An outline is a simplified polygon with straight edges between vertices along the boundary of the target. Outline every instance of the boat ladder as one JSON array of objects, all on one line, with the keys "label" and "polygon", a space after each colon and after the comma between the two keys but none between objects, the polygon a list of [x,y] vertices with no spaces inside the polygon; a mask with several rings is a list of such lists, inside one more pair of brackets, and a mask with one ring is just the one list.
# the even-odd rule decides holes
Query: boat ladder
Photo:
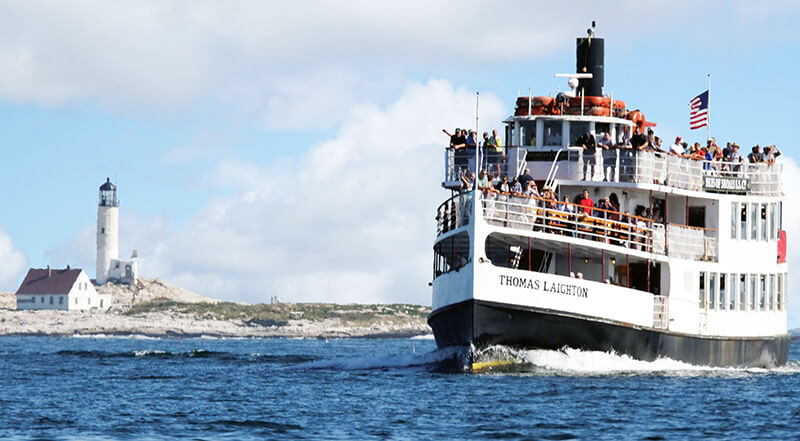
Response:
[{"label": "boat ladder", "polygon": [[668,313],[668,304],[666,296],[654,295],[653,308],[653,327],[657,329],[668,329],[669,322]]}]

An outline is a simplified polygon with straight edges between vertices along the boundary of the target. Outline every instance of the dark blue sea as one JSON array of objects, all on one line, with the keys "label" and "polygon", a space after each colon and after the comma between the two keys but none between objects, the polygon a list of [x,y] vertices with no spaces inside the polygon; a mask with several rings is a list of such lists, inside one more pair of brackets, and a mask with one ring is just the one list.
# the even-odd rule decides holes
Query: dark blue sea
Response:
[{"label": "dark blue sea", "polygon": [[611,354],[573,351],[511,351],[498,347],[491,357],[516,359],[516,365],[485,374],[466,374],[428,339],[346,339],[342,340],[78,338],[0,337],[0,439],[197,439],[220,440],[279,439],[505,439],[571,440],[800,439],[800,344],[793,342],[788,366],[771,370],[716,369],[696,367],[668,360],[646,363]]}]

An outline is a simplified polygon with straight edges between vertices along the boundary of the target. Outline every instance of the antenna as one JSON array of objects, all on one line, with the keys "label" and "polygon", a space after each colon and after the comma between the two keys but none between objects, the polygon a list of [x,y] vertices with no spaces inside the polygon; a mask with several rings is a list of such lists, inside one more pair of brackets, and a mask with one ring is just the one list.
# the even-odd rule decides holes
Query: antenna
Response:
[{"label": "antenna", "polygon": [[476,163],[475,172],[475,182],[473,182],[473,186],[477,186],[477,178],[480,168],[480,162],[479,164],[480,157],[479,153],[480,151],[480,147],[478,139],[479,125],[479,91],[476,91],[476,112],[475,141],[476,158],[475,165]]}]

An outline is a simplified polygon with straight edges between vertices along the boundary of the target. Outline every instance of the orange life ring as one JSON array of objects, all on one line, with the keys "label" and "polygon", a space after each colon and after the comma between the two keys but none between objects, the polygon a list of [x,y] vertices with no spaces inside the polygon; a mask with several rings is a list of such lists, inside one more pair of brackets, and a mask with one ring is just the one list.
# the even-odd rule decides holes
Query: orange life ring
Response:
[{"label": "orange life ring", "polygon": [[647,122],[646,122],[644,114],[640,110],[635,110],[628,113],[627,119],[633,122],[636,127],[641,131],[644,131],[644,128]]}]

